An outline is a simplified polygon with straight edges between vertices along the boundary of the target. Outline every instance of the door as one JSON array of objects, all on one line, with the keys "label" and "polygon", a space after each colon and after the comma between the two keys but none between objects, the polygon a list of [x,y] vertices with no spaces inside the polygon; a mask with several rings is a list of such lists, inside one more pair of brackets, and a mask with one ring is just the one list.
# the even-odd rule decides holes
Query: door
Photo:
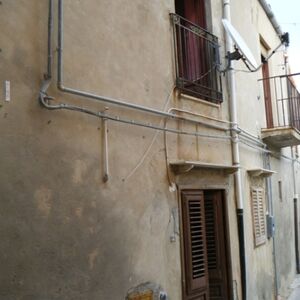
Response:
[{"label": "door", "polygon": [[209,285],[210,299],[221,300],[229,299],[228,294],[228,286],[227,263],[226,247],[225,238],[226,233],[224,215],[224,204],[222,195],[222,191],[204,191],[205,205],[205,219],[206,229],[207,251],[208,270],[209,278]]},{"label": "door", "polygon": [[184,191],[182,194],[182,208],[183,240],[184,271],[185,269],[184,275],[185,281],[184,292],[185,296],[184,299],[207,300],[209,299],[208,269],[207,254],[205,218],[204,196],[203,191]]},{"label": "door", "polygon": [[184,264],[183,281],[183,300],[224,300],[228,299],[228,268],[226,246],[225,240],[226,232],[224,217],[224,205],[221,191],[184,190],[181,195],[182,203],[183,260]]},{"label": "door", "polygon": [[264,95],[265,104],[266,118],[267,128],[273,128],[274,126],[273,122],[272,103],[271,95],[270,82],[269,77],[269,69],[268,62],[265,62],[265,59],[262,55],[262,60],[263,64],[262,67],[263,85]]}]

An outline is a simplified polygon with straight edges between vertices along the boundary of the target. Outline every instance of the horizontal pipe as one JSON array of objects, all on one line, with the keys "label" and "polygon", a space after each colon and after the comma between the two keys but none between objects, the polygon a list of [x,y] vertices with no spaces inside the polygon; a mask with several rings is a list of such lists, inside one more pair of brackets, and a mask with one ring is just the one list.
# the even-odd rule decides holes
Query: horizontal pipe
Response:
[{"label": "horizontal pipe", "polygon": [[74,95],[90,98],[91,99],[103,101],[103,102],[121,106],[153,114],[158,115],[162,117],[166,117],[172,119],[180,120],[190,122],[197,124],[201,124],[203,126],[215,129],[225,131],[229,131],[230,129],[229,128],[225,128],[221,126],[210,124],[201,121],[179,116],[174,114],[153,109],[138,105],[107,97],[94,94],[74,89],[61,86],[58,88],[63,92],[68,93]]},{"label": "horizontal pipe", "polygon": [[246,138],[251,141],[262,146],[262,147],[266,147],[266,144],[261,141],[262,140],[257,137],[254,137],[250,134],[249,134],[245,131],[243,129],[239,128],[238,131],[239,129],[239,137],[243,137]]},{"label": "horizontal pipe", "polygon": [[233,124],[229,121],[223,120],[207,116],[202,114],[196,113],[189,111],[181,109],[175,108],[176,107],[172,107],[167,111],[169,112],[174,111],[186,113],[192,115],[197,116],[210,120],[222,123],[229,124]]},{"label": "horizontal pipe", "polygon": [[43,91],[40,91],[40,101],[42,105],[49,109],[53,110],[62,109],[76,111],[85,113],[94,116],[114,121],[147,128],[179,134],[209,138],[216,139],[229,140],[232,138],[229,136],[213,135],[203,134],[196,132],[187,131],[179,130],[171,128],[166,128],[155,125],[149,124],[144,123],[133,120],[124,119],[117,116],[112,116],[105,114],[101,112],[95,112],[85,108],[73,105],[63,103],[56,105],[51,105],[47,103],[47,97]]}]

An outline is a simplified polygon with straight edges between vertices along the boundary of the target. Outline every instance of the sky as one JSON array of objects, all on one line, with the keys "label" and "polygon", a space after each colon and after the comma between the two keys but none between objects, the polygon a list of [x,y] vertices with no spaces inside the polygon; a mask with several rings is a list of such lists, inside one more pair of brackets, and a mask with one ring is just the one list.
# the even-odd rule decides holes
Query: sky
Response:
[{"label": "sky", "polygon": [[[290,38],[290,45],[288,51],[288,58],[292,73],[300,72],[300,0],[266,0],[270,5],[273,12],[283,32],[289,32]],[[297,84],[297,85],[299,89],[299,84]],[[300,76],[296,76],[299,78]]]}]

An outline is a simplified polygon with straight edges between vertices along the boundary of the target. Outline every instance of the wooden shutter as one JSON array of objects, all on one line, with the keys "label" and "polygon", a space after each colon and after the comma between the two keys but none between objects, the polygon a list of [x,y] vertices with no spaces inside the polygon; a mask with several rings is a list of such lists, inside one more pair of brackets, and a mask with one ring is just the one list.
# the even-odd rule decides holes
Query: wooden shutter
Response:
[{"label": "wooden shutter", "polygon": [[207,251],[209,282],[209,289],[210,299],[223,300],[229,299],[228,295],[227,266],[226,248],[225,239],[225,230],[224,213],[222,191],[204,191],[205,205],[205,215],[206,231]]},{"label": "wooden shutter", "polygon": [[266,224],[265,207],[264,190],[261,188],[257,188],[253,187],[251,192],[252,198],[252,206],[253,222],[253,226],[254,236],[255,246],[258,246],[266,242]]},{"label": "wooden shutter", "polygon": [[205,213],[203,191],[184,191],[182,194],[182,208],[184,244],[185,275],[186,284],[185,291],[188,300],[189,296],[197,294],[198,298],[194,299],[208,299],[208,278],[207,257],[205,226]]}]

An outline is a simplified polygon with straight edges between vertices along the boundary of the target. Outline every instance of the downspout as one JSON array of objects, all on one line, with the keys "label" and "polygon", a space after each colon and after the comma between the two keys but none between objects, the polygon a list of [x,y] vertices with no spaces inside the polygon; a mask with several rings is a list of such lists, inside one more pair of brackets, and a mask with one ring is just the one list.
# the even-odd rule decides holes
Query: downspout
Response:
[{"label": "downspout", "polygon": [[[109,179],[109,159],[108,154],[109,156],[108,145],[108,120],[105,118],[102,119],[103,123],[103,141],[104,147],[103,151],[104,167],[104,171],[103,182],[106,183]],[[106,107],[104,113],[105,114],[108,109],[108,107]]]},{"label": "downspout", "polygon": [[[276,256],[276,237],[274,233],[273,232],[272,241],[273,250],[272,252],[272,256],[274,271],[274,283],[275,297],[278,297],[278,276]],[[269,215],[274,216],[273,194],[272,191],[272,181],[270,177],[266,178],[267,188],[268,201],[269,209]],[[271,170],[271,168],[270,153],[264,153],[264,167],[269,170]]]},{"label": "downspout", "polygon": [[53,59],[52,48],[52,44],[53,26],[53,0],[49,0],[49,4],[48,21],[48,46],[47,51],[48,51],[47,70],[47,74],[45,74],[45,79],[51,79],[52,75],[52,63]]},{"label": "downspout", "polygon": [[[238,229],[239,243],[240,261],[241,277],[242,299],[245,300],[247,299],[246,270],[245,242],[244,231],[244,219],[243,198],[242,191],[241,172],[240,168],[239,168],[234,175],[235,183],[235,189],[237,212]],[[234,70],[232,64],[231,60],[228,72],[229,100],[230,118],[232,125],[232,129],[231,133],[232,137],[232,151],[233,165],[240,167],[240,163],[239,143],[237,129],[238,129],[237,108],[236,87]],[[223,8],[224,18],[231,22],[230,5],[230,0],[223,0]],[[226,37],[226,49],[227,53],[233,52],[233,45],[232,40],[228,33],[225,33]]]}]

